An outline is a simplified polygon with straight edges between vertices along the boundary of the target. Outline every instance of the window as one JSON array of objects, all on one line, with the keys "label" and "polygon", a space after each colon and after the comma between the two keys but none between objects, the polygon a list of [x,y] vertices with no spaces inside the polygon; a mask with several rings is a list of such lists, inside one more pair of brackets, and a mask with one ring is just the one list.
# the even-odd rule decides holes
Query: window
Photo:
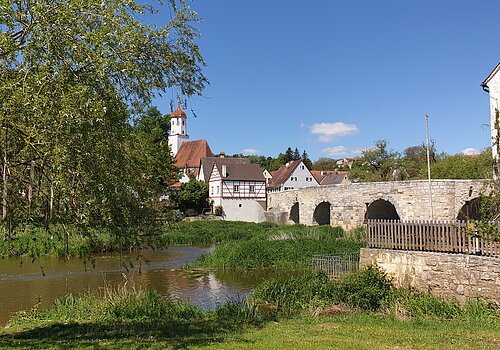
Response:
[{"label": "window", "polygon": [[234,193],[235,192],[239,192],[239,185],[234,185],[233,188]]},{"label": "window", "polygon": [[216,189],[216,194],[219,194],[219,186],[217,186]]},{"label": "window", "polygon": [[183,119],[182,121],[182,125],[184,126],[185,125],[185,121]]},{"label": "window", "polygon": [[215,194],[214,193],[214,186],[211,186],[211,195]]},{"label": "window", "polygon": [[301,170],[304,170],[305,168],[303,164],[301,167]]},{"label": "window", "polygon": [[255,185],[250,185],[249,188],[249,192],[251,193],[255,193]]},{"label": "window", "polygon": [[241,202],[239,205],[240,209],[242,206]]},{"label": "window", "polygon": [[297,177],[291,177],[291,181],[297,181]]}]

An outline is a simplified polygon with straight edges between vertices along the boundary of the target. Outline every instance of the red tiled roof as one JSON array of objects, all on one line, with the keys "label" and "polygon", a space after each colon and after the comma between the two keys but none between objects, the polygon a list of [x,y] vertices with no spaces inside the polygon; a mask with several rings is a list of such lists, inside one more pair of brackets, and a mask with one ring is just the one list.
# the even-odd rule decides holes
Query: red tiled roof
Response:
[{"label": "red tiled roof", "polygon": [[344,180],[346,176],[345,174],[327,174],[320,180],[322,181],[317,181],[321,184],[319,185],[326,185],[341,184]]},{"label": "red tiled roof", "polygon": [[200,165],[201,159],[207,157],[213,157],[214,155],[211,150],[206,140],[196,140],[194,141],[186,141],[182,143],[179,149],[175,158],[175,166],[178,168],[198,168]]},{"label": "red tiled roof", "polygon": [[273,177],[270,181],[268,187],[278,187],[282,185],[286,182],[293,172],[301,162],[302,161],[299,160],[295,161],[291,161],[286,164],[282,165],[279,169],[271,173]]},{"label": "red tiled roof", "polygon": [[178,105],[177,109],[170,114],[170,117],[174,117],[187,118],[186,114]]},{"label": "red tiled roof", "polygon": [[318,183],[323,185],[323,182],[327,176],[332,175],[347,175],[350,173],[346,171],[326,170],[310,170],[311,173]]}]

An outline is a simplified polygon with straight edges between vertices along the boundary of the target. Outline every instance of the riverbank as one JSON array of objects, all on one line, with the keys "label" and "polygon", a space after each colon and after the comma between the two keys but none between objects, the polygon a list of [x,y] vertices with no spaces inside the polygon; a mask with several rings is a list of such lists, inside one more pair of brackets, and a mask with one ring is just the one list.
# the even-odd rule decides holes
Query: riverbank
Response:
[{"label": "riverbank", "polygon": [[105,252],[116,252],[146,248],[160,249],[173,245],[216,246],[215,252],[198,262],[197,267],[220,268],[269,268],[273,267],[308,268],[313,254],[325,254],[346,255],[357,253],[364,244],[364,231],[360,229],[346,232],[340,227],[321,226],[311,227],[300,225],[277,225],[269,223],[256,223],[221,221],[194,221],[147,227],[122,229],[101,227],[87,228],[69,225],[53,225],[47,230],[41,227],[27,226],[20,228],[7,240],[5,236],[0,241],[0,257],[15,256],[27,256],[35,258],[41,256],[72,256],[83,257],[93,254]]},{"label": "riverbank", "polygon": [[394,289],[384,274],[374,268],[344,277],[340,282],[330,282],[321,274],[311,274],[279,281],[271,281],[258,288],[248,303],[226,304],[213,311],[204,312],[189,304],[162,297],[157,292],[139,292],[122,288],[105,290],[103,294],[78,297],[69,296],[59,299],[49,310],[34,310],[18,314],[11,322],[10,326],[0,331],[0,347],[13,348],[152,348],[175,349],[182,348],[205,349],[373,349],[439,348],[456,349],[497,349],[500,343],[500,312],[492,306],[475,300],[465,306],[424,294]]}]

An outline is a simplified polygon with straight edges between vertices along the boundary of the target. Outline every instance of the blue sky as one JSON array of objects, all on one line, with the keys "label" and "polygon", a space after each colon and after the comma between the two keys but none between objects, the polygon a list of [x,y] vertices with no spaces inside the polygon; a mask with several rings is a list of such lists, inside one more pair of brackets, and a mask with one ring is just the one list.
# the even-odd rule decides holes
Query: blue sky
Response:
[{"label": "blue sky", "polygon": [[[490,144],[488,95],[479,87],[482,81],[500,60],[500,0],[469,1],[453,0],[376,1],[290,0],[245,1],[237,0],[196,0],[189,3],[204,21],[198,25],[202,34],[200,46],[207,63],[205,74],[211,82],[202,96],[188,98],[188,131],[191,139],[207,139],[213,151],[231,154],[243,152],[274,156],[289,147],[307,151],[313,160],[326,156],[336,158],[359,155],[359,150],[373,145],[376,140],[387,139],[394,150],[402,151],[409,146],[421,144],[425,139],[425,113],[430,114],[430,133],[438,150],[454,154],[469,148],[480,150]],[[153,101],[165,113],[170,112],[170,95]],[[159,14],[169,19],[168,9],[164,7]]]}]

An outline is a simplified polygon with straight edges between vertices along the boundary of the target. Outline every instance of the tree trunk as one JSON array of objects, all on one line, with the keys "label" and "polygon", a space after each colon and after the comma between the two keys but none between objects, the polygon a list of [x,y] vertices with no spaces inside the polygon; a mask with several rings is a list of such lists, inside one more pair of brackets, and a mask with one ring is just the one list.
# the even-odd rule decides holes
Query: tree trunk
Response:
[{"label": "tree trunk", "polygon": [[3,181],[2,202],[2,219],[4,222],[7,220],[8,214],[8,157],[7,152],[8,142],[7,144],[8,138],[8,130],[6,127],[5,132],[4,146],[3,163],[3,170],[2,177]]},{"label": "tree trunk", "polygon": [[28,214],[30,218],[31,216],[32,205],[33,191],[33,186],[35,179],[35,164],[36,164],[34,160],[31,161],[30,170],[30,179],[28,189],[28,205],[29,203]]}]

